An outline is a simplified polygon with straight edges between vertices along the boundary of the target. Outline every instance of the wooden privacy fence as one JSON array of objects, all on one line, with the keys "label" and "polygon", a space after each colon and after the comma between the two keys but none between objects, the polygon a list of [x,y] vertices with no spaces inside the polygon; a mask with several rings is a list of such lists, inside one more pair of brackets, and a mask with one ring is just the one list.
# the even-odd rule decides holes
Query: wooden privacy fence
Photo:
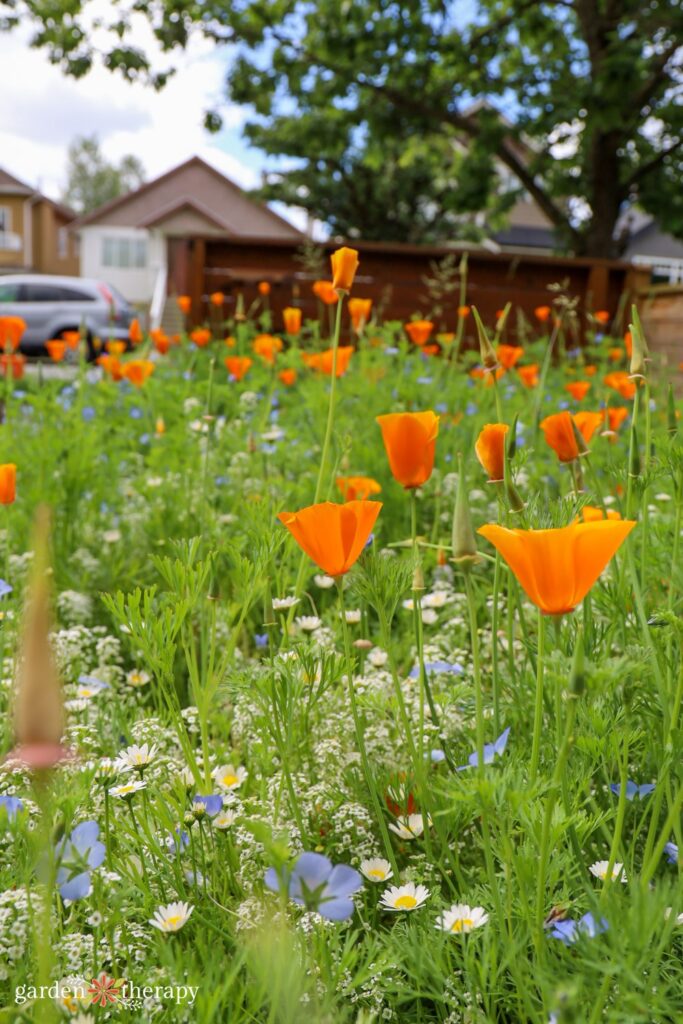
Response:
[{"label": "wooden privacy fence", "polygon": [[[565,282],[567,293],[579,299],[579,313],[605,309],[615,316],[623,293],[632,294],[649,279],[649,272],[623,262],[512,253],[493,254],[476,248],[469,255],[466,303],[477,306],[485,322],[492,323],[497,312],[509,301],[532,321],[535,307],[550,304],[553,296],[547,286]],[[207,317],[207,296],[215,291],[224,292],[228,309],[233,308],[238,294],[243,294],[247,306],[258,297],[257,282],[264,280],[271,284],[270,305],[274,315],[274,330],[282,330],[281,309],[292,304],[301,308],[305,319],[319,315],[319,307],[310,287],[316,276],[305,269],[300,259],[300,249],[289,241],[204,238],[187,239],[180,262],[184,272],[169,272],[169,288],[176,293],[184,290],[192,299],[193,318],[197,323]],[[442,246],[418,246],[355,241],[350,244],[360,252],[360,266],[352,294],[370,298],[385,318],[406,321],[417,312],[427,316],[432,308],[424,278],[432,276],[433,264],[453,253],[458,261],[464,249]],[[446,302],[438,327],[453,330],[457,321],[458,287]],[[321,245],[326,255],[324,277],[329,278],[329,254],[340,245],[332,242]],[[509,322],[514,333],[515,315]]]}]

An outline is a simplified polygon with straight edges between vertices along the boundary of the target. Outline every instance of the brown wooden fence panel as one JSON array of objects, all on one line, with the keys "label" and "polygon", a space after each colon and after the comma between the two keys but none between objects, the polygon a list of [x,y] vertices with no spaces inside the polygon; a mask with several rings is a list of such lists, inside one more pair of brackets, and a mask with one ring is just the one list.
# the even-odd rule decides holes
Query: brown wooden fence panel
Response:
[{"label": "brown wooden fence panel", "polygon": [[[497,311],[510,301],[532,321],[534,308],[551,303],[548,285],[567,281],[567,292],[579,298],[580,313],[604,308],[615,314],[623,291],[643,282],[628,263],[508,253],[495,254],[477,249],[469,253],[467,303],[478,307],[485,322],[493,323]],[[195,321],[207,317],[207,296],[216,290],[225,293],[229,310],[241,292],[248,307],[258,297],[257,284],[261,279],[271,283],[270,305],[274,315],[274,329],[281,330],[281,310],[288,305],[301,306],[305,318],[318,316],[319,306],[311,291],[312,280],[296,259],[298,249],[289,242],[241,239],[233,240],[209,238],[192,240],[188,292],[192,296]],[[360,253],[360,264],[353,295],[371,298],[386,318],[407,322],[417,311],[426,316],[431,310],[424,278],[430,275],[430,265],[454,251],[459,259],[460,251],[445,247],[352,242]],[[456,325],[458,298],[454,293],[439,327],[452,330]],[[337,242],[324,244],[327,255],[339,246]],[[510,325],[514,331],[514,315]]]}]

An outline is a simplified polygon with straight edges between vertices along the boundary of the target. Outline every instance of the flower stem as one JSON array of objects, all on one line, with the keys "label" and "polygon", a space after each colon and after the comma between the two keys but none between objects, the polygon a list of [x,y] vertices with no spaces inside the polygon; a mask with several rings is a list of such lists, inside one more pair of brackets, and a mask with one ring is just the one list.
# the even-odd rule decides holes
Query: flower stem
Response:
[{"label": "flower stem", "polygon": [[478,770],[481,775],[484,770],[484,730],[482,685],[476,603],[469,570],[465,570],[465,588],[469,613],[471,642],[475,688],[475,714],[476,744],[478,763]]},{"label": "flower stem", "polygon": [[538,609],[537,631],[538,641],[537,645],[536,688],[534,722],[531,759],[530,776],[531,784],[535,782],[538,770],[540,747],[540,737],[542,728],[543,716],[544,661],[545,631],[545,624],[542,611]]}]

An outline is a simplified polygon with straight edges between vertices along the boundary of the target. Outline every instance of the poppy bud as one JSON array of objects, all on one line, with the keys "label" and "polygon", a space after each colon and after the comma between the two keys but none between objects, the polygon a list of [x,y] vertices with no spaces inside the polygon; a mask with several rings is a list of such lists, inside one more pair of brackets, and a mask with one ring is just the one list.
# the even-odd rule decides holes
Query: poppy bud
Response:
[{"label": "poppy bud", "polygon": [[667,406],[668,432],[671,437],[675,437],[677,433],[677,418],[673,386],[669,383]]},{"label": "poppy bud", "polygon": [[461,453],[458,458],[458,484],[453,518],[452,535],[452,561],[460,565],[463,570],[468,571],[479,559],[475,537],[472,525],[463,466],[463,458]]},{"label": "poppy bud", "polygon": [[476,325],[478,334],[480,349],[480,359],[483,366],[489,370],[495,370],[499,365],[496,353],[488,337],[486,330],[476,307],[472,307],[472,310]]},{"label": "poppy bud", "polygon": [[635,304],[632,308],[632,315],[633,321],[630,325],[630,330],[632,342],[632,349],[630,367],[630,377],[636,376],[644,377],[646,372],[646,365],[649,355],[648,349],[641,321]]},{"label": "poppy bud", "polygon": [[351,290],[359,262],[357,250],[347,247],[342,247],[334,252],[331,256],[331,265],[334,288],[338,291],[342,291],[347,292]]}]

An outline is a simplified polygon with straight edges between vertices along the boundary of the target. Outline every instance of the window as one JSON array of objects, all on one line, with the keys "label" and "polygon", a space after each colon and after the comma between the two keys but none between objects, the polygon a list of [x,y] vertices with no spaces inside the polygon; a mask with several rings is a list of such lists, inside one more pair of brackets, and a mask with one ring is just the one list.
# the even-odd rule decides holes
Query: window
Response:
[{"label": "window", "polygon": [[0,235],[10,231],[11,229],[11,212],[10,207],[0,206]]},{"label": "window", "polygon": [[0,250],[20,251],[21,247],[21,237],[11,230],[12,226],[11,209],[6,206],[0,206]]},{"label": "window", "polygon": [[37,303],[48,302],[58,302],[62,300],[62,290],[59,286],[39,283],[33,284],[26,284],[21,287],[20,301]]},{"label": "window", "polygon": [[60,287],[59,289],[62,301],[69,302],[93,302],[97,300],[95,296],[84,291],[68,287]]},{"label": "window", "polygon": [[0,304],[13,302],[17,301],[18,291],[18,286],[14,284],[4,283],[0,283]]},{"label": "window", "polygon": [[66,259],[68,256],[68,231],[67,227],[63,226],[58,228],[57,237],[57,254],[59,259]]},{"label": "window", "polygon": [[147,263],[147,242],[145,238],[131,238],[111,236],[105,236],[102,241],[102,265],[106,267],[113,267],[125,269],[136,269],[145,267]]}]

